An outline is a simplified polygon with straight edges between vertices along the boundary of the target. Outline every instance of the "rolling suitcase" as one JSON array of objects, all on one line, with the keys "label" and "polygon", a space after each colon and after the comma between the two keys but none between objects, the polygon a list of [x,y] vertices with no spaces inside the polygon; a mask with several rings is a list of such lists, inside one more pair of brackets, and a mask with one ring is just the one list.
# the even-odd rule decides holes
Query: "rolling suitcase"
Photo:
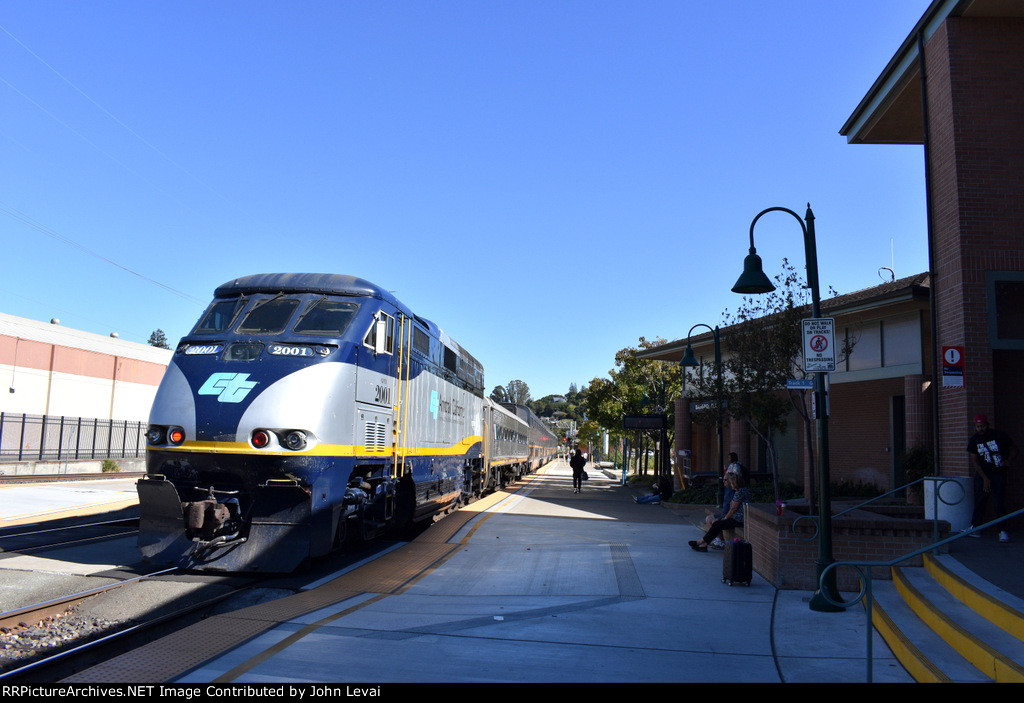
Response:
[{"label": "rolling suitcase", "polygon": [[750,587],[752,577],[752,548],[749,542],[741,540],[735,540],[726,543],[723,555],[723,582],[731,586],[740,582]]}]

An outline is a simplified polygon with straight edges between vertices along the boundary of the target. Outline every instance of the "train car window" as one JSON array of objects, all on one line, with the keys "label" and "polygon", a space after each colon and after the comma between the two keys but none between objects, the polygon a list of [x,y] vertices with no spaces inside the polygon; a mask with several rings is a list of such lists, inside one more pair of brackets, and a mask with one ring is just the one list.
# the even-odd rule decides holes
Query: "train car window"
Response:
[{"label": "train car window", "polygon": [[276,334],[284,331],[288,322],[299,303],[298,299],[274,298],[258,303],[250,310],[238,327],[238,333],[263,334]]},{"label": "train car window", "polygon": [[311,304],[301,317],[293,329],[296,334],[301,334],[338,337],[342,335],[351,322],[359,306],[355,303],[321,299]]},{"label": "train car window", "polygon": [[230,361],[251,361],[258,358],[264,346],[258,343],[235,343],[229,345],[224,355],[224,359]]},{"label": "train car window", "polygon": [[209,334],[222,333],[230,328],[240,310],[244,307],[245,300],[240,298],[233,300],[224,300],[214,302],[194,330],[194,334]]},{"label": "train car window", "polygon": [[457,372],[457,356],[454,351],[446,346],[444,349],[444,365],[446,369],[453,372]]}]

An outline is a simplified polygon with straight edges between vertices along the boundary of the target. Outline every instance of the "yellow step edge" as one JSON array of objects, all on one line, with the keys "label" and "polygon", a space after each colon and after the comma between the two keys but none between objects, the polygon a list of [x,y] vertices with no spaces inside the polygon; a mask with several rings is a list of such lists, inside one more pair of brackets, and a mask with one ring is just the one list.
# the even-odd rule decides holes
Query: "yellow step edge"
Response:
[{"label": "yellow step edge", "polygon": [[915,613],[933,630],[969,662],[987,676],[1000,683],[1024,682],[1024,668],[969,633],[939,610],[918,591],[907,579],[899,567],[892,567],[893,581],[901,595]]},{"label": "yellow step edge", "polygon": [[909,640],[875,599],[872,599],[872,624],[886,642],[899,662],[918,683],[952,683],[951,679],[944,673],[918,648]]},{"label": "yellow step edge", "polygon": [[952,572],[931,554],[924,554],[924,564],[930,575],[959,600],[983,617],[1018,639],[1024,641],[1024,614],[994,597],[980,590]]}]

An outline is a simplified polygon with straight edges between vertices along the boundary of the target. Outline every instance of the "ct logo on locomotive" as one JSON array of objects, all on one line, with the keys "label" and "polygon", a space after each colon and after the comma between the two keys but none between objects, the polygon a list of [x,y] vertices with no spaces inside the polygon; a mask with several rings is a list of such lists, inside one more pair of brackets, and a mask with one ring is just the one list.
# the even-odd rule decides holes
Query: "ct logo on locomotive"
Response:
[{"label": "ct logo on locomotive", "polygon": [[216,395],[218,402],[227,403],[240,403],[259,382],[248,381],[249,374],[224,372],[213,373],[198,391],[199,395]]}]

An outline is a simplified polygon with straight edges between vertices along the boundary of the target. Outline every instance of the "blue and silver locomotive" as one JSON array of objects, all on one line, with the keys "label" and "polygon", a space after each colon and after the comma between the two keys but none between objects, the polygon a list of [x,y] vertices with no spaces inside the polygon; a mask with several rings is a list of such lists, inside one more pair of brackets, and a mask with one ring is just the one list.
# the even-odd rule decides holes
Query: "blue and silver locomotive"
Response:
[{"label": "blue and silver locomotive", "polygon": [[364,279],[332,274],[261,274],[236,279],[217,288],[213,300],[193,330],[180,342],[154,399],[147,438],[147,476],[138,483],[141,512],[139,546],[145,560],[196,569],[288,571],[351,540],[371,538],[391,528],[434,517],[534,469],[553,455],[555,440],[525,406],[503,407],[484,398],[483,366],[430,321],[416,315],[389,293]]}]

